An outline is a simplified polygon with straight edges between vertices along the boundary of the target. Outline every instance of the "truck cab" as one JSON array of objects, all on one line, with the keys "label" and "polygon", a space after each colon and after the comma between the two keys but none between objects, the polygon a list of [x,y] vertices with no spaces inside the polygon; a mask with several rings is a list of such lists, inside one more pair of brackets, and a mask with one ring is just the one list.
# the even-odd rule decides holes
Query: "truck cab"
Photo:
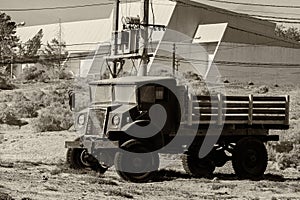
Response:
[{"label": "truck cab", "polygon": [[[69,141],[65,143],[68,150],[68,161],[73,167],[77,168],[95,165],[103,171],[114,164],[114,158],[119,148],[123,147],[126,142],[133,141],[146,145],[147,152],[152,152],[160,149],[170,142],[177,131],[181,120],[181,110],[178,96],[183,97],[186,95],[181,94],[183,86],[177,86],[176,79],[169,77],[127,77],[97,81],[89,83],[90,104],[88,108],[76,114],[76,126],[79,131],[81,136],[75,141]],[[161,118],[160,114],[162,111],[165,118],[164,123],[160,123]],[[153,111],[153,105],[159,105],[158,109]],[[74,155],[73,150],[80,152]]]}]

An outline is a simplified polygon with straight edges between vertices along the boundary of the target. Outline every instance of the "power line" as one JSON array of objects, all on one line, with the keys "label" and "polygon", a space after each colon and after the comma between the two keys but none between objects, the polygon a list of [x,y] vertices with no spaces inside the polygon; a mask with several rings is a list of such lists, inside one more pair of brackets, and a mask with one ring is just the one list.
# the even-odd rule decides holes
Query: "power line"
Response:
[{"label": "power line", "polygon": [[281,19],[288,20],[300,20],[300,18],[286,17],[279,17],[275,16],[263,15],[253,15],[251,14],[250,16],[258,17],[269,18],[274,19],[278,19],[283,20]]},{"label": "power line", "polygon": [[[271,19],[267,19],[255,18],[251,19],[251,17],[257,17],[257,16],[249,14],[246,14],[240,13],[224,10],[220,8],[203,6],[199,4],[196,3],[198,2],[190,3],[180,0],[174,0],[179,3],[180,3],[179,6],[192,7],[202,8],[203,9],[219,13],[229,15],[241,17],[246,19],[250,21],[254,19],[258,20],[275,22],[280,23],[281,23],[300,24],[300,21],[292,21],[284,20],[283,22],[282,18],[278,17],[276,17],[280,20]],[[265,18],[272,17],[274,16],[264,16]],[[293,18],[290,19],[293,20]],[[275,19],[275,15],[274,17]]]},{"label": "power line", "polygon": [[290,13],[284,12],[280,12],[264,11],[255,10],[243,9],[232,9],[233,11],[238,12],[242,11],[243,12],[247,12],[262,13],[276,14],[289,15],[296,15],[300,16],[300,13],[294,13],[288,12]]},{"label": "power line", "polygon": [[22,62],[22,59],[17,60],[13,61],[14,62],[2,60],[2,62],[0,62],[0,64],[18,64],[30,63],[34,62],[35,63],[43,61],[49,61],[53,62],[57,61],[65,61],[67,59],[73,59],[86,58],[90,57],[95,58],[100,58],[104,56],[106,56],[110,53],[106,52],[108,53],[99,53],[88,55],[82,55],[72,56],[64,58],[43,58],[31,59],[25,60],[25,58]]},{"label": "power line", "polygon": [[300,21],[290,21],[280,20],[266,19],[266,20],[277,23],[281,23],[294,24],[300,24]]},{"label": "power line", "polygon": [[[221,61],[215,61],[212,63],[217,64],[230,66],[249,67],[253,67],[272,68],[293,68],[300,69],[300,64],[295,64],[277,63],[263,63],[245,62],[228,61],[224,61],[220,60]],[[179,59],[180,62],[187,63],[191,63],[206,64],[210,62],[207,60],[193,59],[189,58],[191,59]],[[172,59],[172,57],[168,56],[164,56],[156,55],[157,59],[163,61],[171,61]]]},{"label": "power line", "polygon": [[78,8],[89,7],[98,6],[111,5],[114,3],[108,2],[104,3],[102,3],[88,4],[80,5],[66,6],[48,7],[36,8],[7,8],[1,9],[1,11],[5,11],[18,12],[31,11],[48,10],[65,9],[71,9]]},{"label": "power line", "polygon": [[220,0],[205,0],[207,1],[220,3],[227,4],[244,5],[251,6],[268,7],[282,8],[286,8],[299,9],[300,7],[300,6],[294,6],[280,5],[270,4],[266,4],[250,3],[234,2],[230,1]]}]

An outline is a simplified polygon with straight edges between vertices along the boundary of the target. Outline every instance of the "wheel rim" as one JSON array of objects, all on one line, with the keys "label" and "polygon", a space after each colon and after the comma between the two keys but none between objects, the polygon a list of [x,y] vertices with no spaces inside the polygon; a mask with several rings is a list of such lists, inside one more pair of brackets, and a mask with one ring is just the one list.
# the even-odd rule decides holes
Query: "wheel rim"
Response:
[{"label": "wheel rim", "polygon": [[257,152],[252,149],[249,149],[246,154],[246,159],[244,163],[246,165],[244,166],[250,169],[255,168],[253,167],[257,166],[258,163],[256,162],[258,161]]},{"label": "wheel rim", "polygon": [[83,150],[80,155],[80,160],[82,163],[83,164],[86,166],[90,167],[91,165],[88,161],[88,156],[89,158],[88,152],[85,150]]}]

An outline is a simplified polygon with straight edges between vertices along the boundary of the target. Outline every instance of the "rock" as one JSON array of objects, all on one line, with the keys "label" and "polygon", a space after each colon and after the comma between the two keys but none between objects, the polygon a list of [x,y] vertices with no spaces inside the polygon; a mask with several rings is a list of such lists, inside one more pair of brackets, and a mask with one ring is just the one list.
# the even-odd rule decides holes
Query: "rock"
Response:
[{"label": "rock", "polygon": [[268,93],[269,89],[267,86],[262,86],[258,88],[257,93],[261,94],[265,94]]},{"label": "rock", "polygon": [[255,84],[251,81],[249,82],[248,83],[249,86],[251,86]]},{"label": "rock", "polygon": [[44,175],[43,175],[42,179],[45,181],[49,180],[48,179],[48,177]]},{"label": "rock", "polygon": [[226,79],[222,82],[225,83],[230,83],[228,79]]}]

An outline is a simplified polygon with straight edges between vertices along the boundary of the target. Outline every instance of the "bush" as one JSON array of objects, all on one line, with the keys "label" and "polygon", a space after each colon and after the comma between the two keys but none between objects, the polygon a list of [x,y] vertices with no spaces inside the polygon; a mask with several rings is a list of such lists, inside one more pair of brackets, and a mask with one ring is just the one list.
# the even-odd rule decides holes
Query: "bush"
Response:
[{"label": "bush", "polygon": [[0,102],[11,102],[22,101],[26,101],[28,100],[25,95],[21,92],[17,91],[18,92],[8,93],[10,94],[6,93],[3,93],[5,94],[0,93]]},{"label": "bush", "polygon": [[34,125],[35,130],[39,132],[52,131],[57,131],[68,130],[73,124],[73,117],[72,113],[67,106],[62,105],[58,103],[57,103],[52,104],[52,105],[41,110],[39,115]]},{"label": "bush", "polygon": [[281,170],[283,170],[287,168],[296,168],[299,166],[300,154],[300,145],[298,144],[296,144],[292,145],[292,147],[285,142],[283,143],[279,143],[278,142],[271,144],[267,145],[268,152],[269,156],[269,160],[272,161],[276,162]]},{"label": "bush", "polygon": [[299,166],[300,154],[300,148],[299,146],[295,146],[292,152],[288,153],[280,153],[276,155],[276,160],[278,164],[280,169],[284,169],[292,167],[293,168],[297,168]]},{"label": "bush", "polygon": [[69,80],[74,78],[74,74],[70,71],[69,72],[65,70],[61,70],[60,72],[59,70],[59,79],[62,79]]},{"label": "bush", "polygon": [[0,124],[11,124],[11,122],[14,122],[18,120],[18,119],[14,111],[10,109],[12,108],[9,107],[7,107],[1,111],[0,114]]},{"label": "bush", "polygon": [[5,77],[3,74],[0,74],[0,89],[3,90],[9,90],[16,89],[16,86],[11,83],[8,79],[6,75]]},{"label": "bush", "polygon": [[38,112],[37,112],[40,108],[38,104],[31,101],[18,101],[20,102],[15,102],[11,107],[11,109],[15,114],[17,117],[22,118],[33,118],[38,116]]},{"label": "bush", "polygon": [[24,69],[23,74],[22,76],[24,80],[29,81],[33,81],[48,82],[50,80],[50,76],[48,71],[46,69],[38,68],[35,66],[31,67],[29,67]]}]

